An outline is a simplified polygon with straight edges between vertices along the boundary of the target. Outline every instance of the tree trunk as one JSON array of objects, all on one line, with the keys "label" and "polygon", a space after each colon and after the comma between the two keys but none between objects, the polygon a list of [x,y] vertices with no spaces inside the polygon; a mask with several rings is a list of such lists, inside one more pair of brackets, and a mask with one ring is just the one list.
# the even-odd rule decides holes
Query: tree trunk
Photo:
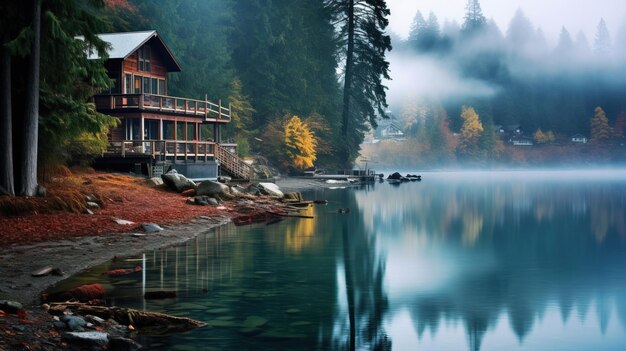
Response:
[{"label": "tree trunk", "polygon": [[350,115],[350,105],[351,101],[350,96],[352,92],[354,57],[354,37],[355,27],[354,4],[354,0],[349,0],[347,19],[348,23],[348,35],[345,72],[344,81],[343,101],[342,122],[342,135],[347,137]]},{"label": "tree trunk", "polygon": [[0,195],[14,195],[13,155],[11,99],[11,57],[8,49],[3,44],[0,48]]},{"label": "tree trunk", "polygon": [[21,181],[20,195],[29,196],[35,196],[37,188],[37,162],[38,140],[39,95],[40,83],[41,17],[41,8],[42,0],[33,0],[32,28],[33,34],[33,40],[31,46],[31,54],[29,60],[27,81],[25,113],[24,118],[23,145],[20,163]]}]

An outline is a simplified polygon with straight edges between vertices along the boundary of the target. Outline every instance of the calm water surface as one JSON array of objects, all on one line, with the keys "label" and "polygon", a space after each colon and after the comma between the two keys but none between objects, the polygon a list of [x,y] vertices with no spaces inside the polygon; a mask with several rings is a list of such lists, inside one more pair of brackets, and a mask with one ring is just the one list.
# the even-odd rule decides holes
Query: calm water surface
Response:
[{"label": "calm water surface", "polygon": [[[183,245],[150,252],[96,268],[67,282],[65,286],[102,281],[113,304],[205,320],[211,326],[177,335],[144,338],[140,341],[150,350],[342,350],[351,348],[365,350],[626,350],[626,173],[594,172],[507,172],[477,173],[423,173],[424,181],[394,186],[383,182],[357,189],[338,189],[304,193],[308,199],[329,199],[329,204],[308,209],[315,219],[290,219],[276,224],[241,227],[230,225],[212,230]],[[122,277],[106,278],[101,274],[108,269],[127,268],[142,264],[144,272]],[[177,299],[145,301],[142,293],[155,290],[177,290]],[[349,214],[338,214],[338,208],[351,208]]]}]

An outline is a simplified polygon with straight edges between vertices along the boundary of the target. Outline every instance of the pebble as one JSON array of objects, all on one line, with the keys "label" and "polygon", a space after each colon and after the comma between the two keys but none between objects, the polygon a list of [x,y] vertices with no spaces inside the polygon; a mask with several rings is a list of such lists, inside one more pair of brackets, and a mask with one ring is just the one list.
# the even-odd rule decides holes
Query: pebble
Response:
[{"label": "pebble", "polygon": [[62,316],[61,321],[65,323],[70,330],[75,331],[80,330],[87,326],[87,324],[88,324],[84,318],[76,316]]},{"label": "pebble", "polygon": [[8,313],[15,313],[19,310],[24,308],[23,307],[21,303],[14,301],[4,300],[0,300],[0,310],[2,310]]}]

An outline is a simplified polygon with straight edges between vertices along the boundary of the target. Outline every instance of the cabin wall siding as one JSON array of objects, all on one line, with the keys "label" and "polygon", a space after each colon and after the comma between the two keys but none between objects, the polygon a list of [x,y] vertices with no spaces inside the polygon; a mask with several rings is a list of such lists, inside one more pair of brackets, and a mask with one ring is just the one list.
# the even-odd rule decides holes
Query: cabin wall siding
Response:
[{"label": "cabin wall siding", "polygon": [[123,63],[123,72],[127,74],[133,74],[147,77],[163,79],[167,79],[167,71],[162,59],[159,55],[154,55],[158,52],[154,50],[151,60],[151,72],[141,71],[138,70],[138,56],[137,52],[135,52],[125,59]]}]

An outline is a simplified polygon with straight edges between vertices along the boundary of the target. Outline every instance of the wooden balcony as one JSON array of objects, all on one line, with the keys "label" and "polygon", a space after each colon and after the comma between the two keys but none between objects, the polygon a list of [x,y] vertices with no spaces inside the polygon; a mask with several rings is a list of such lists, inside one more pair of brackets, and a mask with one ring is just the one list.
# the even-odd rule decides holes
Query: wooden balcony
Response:
[{"label": "wooden balcony", "polygon": [[98,110],[105,112],[121,112],[135,110],[202,118],[206,122],[230,122],[231,118],[230,109],[222,106],[220,101],[217,105],[213,102],[183,98],[151,94],[112,94],[110,95],[98,95],[94,96],[94,101]]}]

